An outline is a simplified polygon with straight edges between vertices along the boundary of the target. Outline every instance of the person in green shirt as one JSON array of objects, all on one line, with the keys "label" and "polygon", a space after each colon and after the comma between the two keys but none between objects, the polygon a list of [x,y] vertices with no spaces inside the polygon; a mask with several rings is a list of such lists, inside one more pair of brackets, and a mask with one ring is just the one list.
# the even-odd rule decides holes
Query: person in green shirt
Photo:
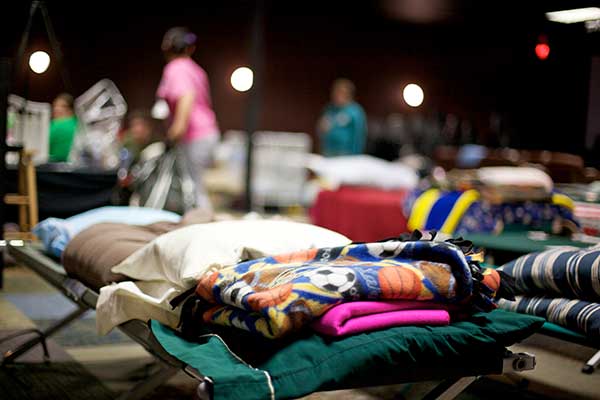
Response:
[{"label": "person in green shirt", "polygon": [[351,155],[362,154],[364,151],[367,132],[365,112],[362,107],[354,101],[355,85],[347,79],[338,79],[332,84],[331,97],[331,102],[325,109],[322,116],[319,121],[318,128],[322,154],[327,157],[332,156]]},{"label": "person in green shirt", "polygon": [[49,162],[64,162],[68,161],[69,156],[76,132],[78,123],[77,119],[74,113],[74,99],[70,94],[64,93],[60,93],[54,100],[52,104],[52,119],[50,124],[49,143]]}]

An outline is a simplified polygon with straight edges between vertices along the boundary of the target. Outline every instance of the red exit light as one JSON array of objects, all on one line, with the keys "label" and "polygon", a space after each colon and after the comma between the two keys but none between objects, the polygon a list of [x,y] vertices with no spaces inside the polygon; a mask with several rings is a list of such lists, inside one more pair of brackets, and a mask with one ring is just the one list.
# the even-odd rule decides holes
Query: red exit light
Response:
[{"label": "red exit light", "polygon": [[550,52],[550,48],[548,44],[544,43],[538,43],[535,47],[535,53],[537,57],[541,60],[544,60],[548,58]]}]

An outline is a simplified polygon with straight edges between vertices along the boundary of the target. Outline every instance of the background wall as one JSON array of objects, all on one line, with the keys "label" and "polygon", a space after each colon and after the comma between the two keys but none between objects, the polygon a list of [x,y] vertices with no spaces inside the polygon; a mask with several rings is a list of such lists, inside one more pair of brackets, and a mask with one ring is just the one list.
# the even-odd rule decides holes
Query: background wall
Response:
[{"label": "background wall", "polygon": [[[481,140],[489,132],[489,116],[492,111],[502,114],[513,131],[511,145],[569,151],[584,154],[591,56],[598,53],[600,33],[586,34],[581,24],[574,26],[546,23],[543,11],[564,8],[565,2],[547,2],[488,1],[484,10],[477,2],[452,0],[390,1],[371,2],[268,2],[265,31],[265,82],[260,129],[313,132],[316,119],[328,99],[329,86],[334,77],[345,76],[356,82],[359,100],[371,117],[384,117],[392,112],[413,113],[451,112],[473,121]],[[195,59],[209,72],[214,104],[222,130],[243,128],[244,110],[248,95],[235,92],[229,84],[229,75],[238,66],[248,64],[249,33],[254,4],[250,1],[198,2],[192,6],[173,0],[159,5],[138,2],[135,9],[123,9],[123,2],[106,1],[99,5],[87,3],[49,2],[48,8],[65,55],[65,64],[73,81],[74,95],[79,95],[101,78],[111,78],[123,93],[131,109],[151,107],[164,63],[159,48],[164,31],[174,25],[187,25],[199,35],[199,44]],[[28,2],[13,2],[1,28],[1,54],[14,55],[27,18]],[[33,100],[49,101],[63,89],[57,64],[52,64],[47,74],[29,77],[27,96]],[[425,102],[418,111],[408,108],[400,99],[402,87],[409,82],[418,82],[425,90]],[[41,20],[37,17],[28,53],[38,49],[48,49]],[[549,60],[541,61],[535,57],[534,48],[540,34],[547,35],[551,49]],[[24,94],[26,68],[22,66],[13,91]],[[568,7],[578,6],[569,0]]]}]

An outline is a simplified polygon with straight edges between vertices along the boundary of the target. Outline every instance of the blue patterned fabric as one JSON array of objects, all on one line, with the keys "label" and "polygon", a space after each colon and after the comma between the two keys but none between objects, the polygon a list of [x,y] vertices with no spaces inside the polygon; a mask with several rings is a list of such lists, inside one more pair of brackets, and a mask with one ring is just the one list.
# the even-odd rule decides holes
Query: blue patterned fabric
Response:
[{"label": "blue patterned fabric", "polygon": [[533,295],[542,295],[592,301],[600,301],[600,245],[584,249],[578,249],[563,247],[525,255],[504,265],[499,269],[515,278],[517,290],[520,294]]},{"label": "blue patterned fabric", "polygon": [[551,322],[584,334],[590,338],[600,339],[600,245],[585,249],[575,249],[568,247],[563,247],[525,255],[499,268],[515,279],[516,290],[523,296],[517,296],[516,302],[498,300],[499,307],[511,311],[543,317]]}]

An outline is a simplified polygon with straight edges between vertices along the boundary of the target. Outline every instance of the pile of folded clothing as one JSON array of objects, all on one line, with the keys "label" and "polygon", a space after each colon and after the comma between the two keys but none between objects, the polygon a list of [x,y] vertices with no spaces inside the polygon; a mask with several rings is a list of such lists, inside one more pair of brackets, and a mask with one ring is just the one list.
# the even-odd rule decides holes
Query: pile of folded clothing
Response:
[{"label": "pile of folded clothing", "polygon": [[[342,235],[320,227],[288,221],[267,220],[245,221],[236,220],[190,225],[160,235],[110,269],[114,283],[102,287],[97,305],[97,321],[99,332],[105,334],[117,325],[132,319],[157,320],[190,336],[207,328],[245,331],[262,338],[275,339],[290,337],[301,331],[310,330],[333,336],[342,336],[402,325],[445,325],[480,311],[496,309],[495,298],[500,297],[512,298],[511,280],[502,278],[502,273],[478,266],[483,256],[474,252],[468,242],[451,240],[444,242],[417,239],[421,236],[355,245]],[[75,248],[79,237],[104,232],[102,223],[79,234],[66,250],[67,255]]]},{"label": "pile of folded clothing", "polygon": [[181,320],[183,333],[192,337],[207,324],[240,329],[268,339],[280,339],[305,329],[311,329],[326,335],[343,336],[396,326],[411,325],[448,325],[452,319],[459,319],[478,311],[489,311],[495,308],[494,299],[498,296],[511,298],[510,280],[506,282],[496,270],[479,267],[480,254],[471,253],[471,246],[460,246],[452,242],[441,242],[414,240],[407,241],[391,241],[307,250],[252,260],[202,275],[193,289],[172,301],[175,306],[183,301]]}]

